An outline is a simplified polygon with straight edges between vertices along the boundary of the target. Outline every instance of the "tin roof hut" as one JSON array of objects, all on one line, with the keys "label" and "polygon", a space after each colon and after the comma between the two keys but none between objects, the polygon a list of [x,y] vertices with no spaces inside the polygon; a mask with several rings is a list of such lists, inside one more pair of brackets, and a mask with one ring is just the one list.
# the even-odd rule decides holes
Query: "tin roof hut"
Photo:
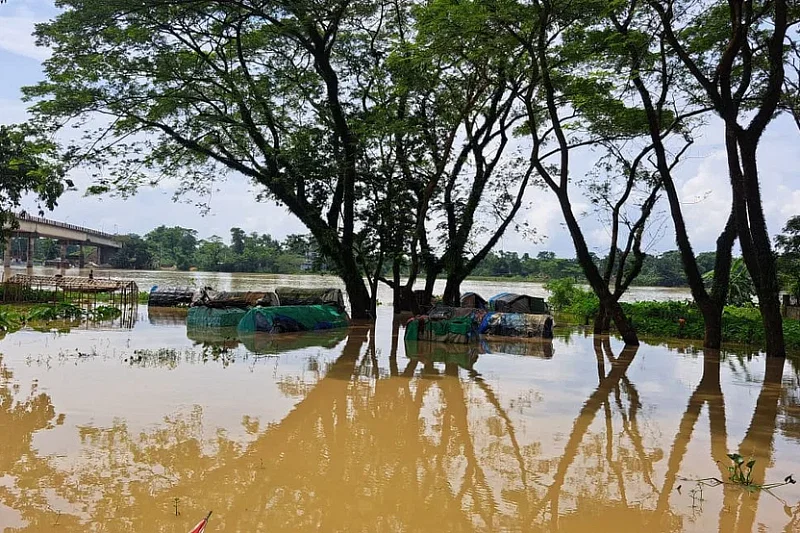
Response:
[{"label": "tin roof hut", "polygon": [[486,300],[476,293],[472,292],[468,292],[461,296],[460,306],[463,308],[480,309],[487,309],[488,304]]},{"label": "tin roof hut", "polygon": [[549,310],[544,298],[512,293],[502,293],[492,297],[489,301],[489,305],[490,309],[497,312],[510,313],[535,314],[548,314]]}]

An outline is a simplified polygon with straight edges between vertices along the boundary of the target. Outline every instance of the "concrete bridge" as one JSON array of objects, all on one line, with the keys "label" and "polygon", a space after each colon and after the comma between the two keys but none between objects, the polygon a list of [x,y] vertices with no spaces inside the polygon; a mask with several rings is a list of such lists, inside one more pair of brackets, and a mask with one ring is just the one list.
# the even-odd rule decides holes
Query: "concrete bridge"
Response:
[{"label": "concrete bridge", "polygon": [[28,270],[32,270],[33,264],[33,256],[35,241],[39,238],[48,238],[57,240],[61,246],[61,253],[59,263],[63,274],[67,261],[67,245],[79,245],[81,249],[79,257],[79,266],[84,267],[83,246],[97,247],[98,262],[102,264],[104,253],[122,248],[122,244],[118,241],[116,236],[100,231],[75,225],[20,213],[17,217],[18,225],[7,237],[4,256],[4,269],[7,274],[11,264],[11,250],[10,241],[13,236],[20,237],[27,237],[27,264]]}]

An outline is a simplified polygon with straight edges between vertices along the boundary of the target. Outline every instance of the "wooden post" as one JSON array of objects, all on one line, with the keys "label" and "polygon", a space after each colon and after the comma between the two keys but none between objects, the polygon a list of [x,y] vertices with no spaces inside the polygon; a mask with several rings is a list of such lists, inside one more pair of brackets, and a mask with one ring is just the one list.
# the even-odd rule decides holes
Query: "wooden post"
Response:
[{"label": "wooden post", "polygon": [[34,248],[35,239],[34,239],[33,235],[28,235],[27,242],[27,253],[26,273],[29,277],[33,275],[33,258],[35,249]]},{"label": "wooden post", "polygon": [[4,253],[3,260],[3,269],[4,267],[3,279],[7,281],[11,274],[11,233],[9,233],[5,241]]},{"label": "wooden post", "polygon": [[67,259],[67,245],[65,242],[61,242],[60,251],[60,274],[63,276],[65,273],[66,267],[65,267]]}]

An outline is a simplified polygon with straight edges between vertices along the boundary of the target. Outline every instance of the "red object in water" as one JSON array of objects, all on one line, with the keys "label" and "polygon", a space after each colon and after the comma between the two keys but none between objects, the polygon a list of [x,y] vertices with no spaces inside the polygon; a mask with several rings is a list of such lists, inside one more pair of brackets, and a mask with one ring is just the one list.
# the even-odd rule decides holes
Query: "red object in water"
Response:
[{"label": "red object in water", "polygon": [[205,519],[204,519],[195,526],[189,533],[204,533],[205,530],[212,512],[209,512]]}]

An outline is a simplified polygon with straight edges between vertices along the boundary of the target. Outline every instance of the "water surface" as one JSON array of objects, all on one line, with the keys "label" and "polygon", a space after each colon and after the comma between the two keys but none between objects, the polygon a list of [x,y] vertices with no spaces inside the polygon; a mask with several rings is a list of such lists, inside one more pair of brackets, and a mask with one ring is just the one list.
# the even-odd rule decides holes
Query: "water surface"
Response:
[{"label": "water surface", "polygon": [[401,322],[383,305],[377,324],[303,335],[237,337],[235,331],[186,330],[181,313],[161,310],[150,314],[143,306],[134,329],[79,329],[66,333],[22,331],[5,336],[0,345],[0,532],[187,532],[208,510],[214,510],[208,532],[349,531],[560,531],[564,532],[795,531],[800,527],[800,484],[752,493],[736,486],[702,487],[686,478],[727,478],[725,453],[736,451],[755,459],[754,482],[763,483],[800,475],[800,396],[796,366],[768,370],[764,357],[745,352],[704,353],[688,345],[643,345],[637,350],[624,350],[616,339],[594,339],[574,331],[549,342],[488,342],[472,347],[403,342]]}]

